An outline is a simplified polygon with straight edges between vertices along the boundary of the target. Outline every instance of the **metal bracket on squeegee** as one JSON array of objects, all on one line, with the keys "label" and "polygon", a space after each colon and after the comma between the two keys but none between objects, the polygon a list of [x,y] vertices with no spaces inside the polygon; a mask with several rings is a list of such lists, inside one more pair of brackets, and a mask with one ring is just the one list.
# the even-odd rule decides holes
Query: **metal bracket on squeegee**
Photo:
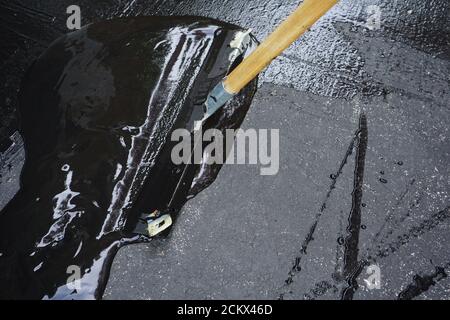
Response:
[{"label": "metal bracket on squeegee", "polygon": [[[217,110],[228,102],[234,95],[233,93],[229,93],[223,85],[223,81],[221,81],[209,94],[205,103],[206,107],[206,112],[204,116],[203,121],[207,119],[214,114]],[[246,31],[241,31],[237,32],[234,38],[230,43],[230,47],[234,49],[229,56],[229,61],[234,62],[237,57],[245,52],[251,41],[251,35],[252,30],[250,29]]]},{"label": "metal bracket on squeegee", "polygon": [[252,29],[250,29],[246,31],[241,31],[237,32],[234,38],[230,43],[230,47],[234,49],[230,54],[229,56],[229,60],[230,62],[234,62],[236,58],[240,55],[244,53],[248,46],[250,45],[251,39],[250,35],[252,31]]},{"label": "metal bracket on squeegee", "polygon": [[170,214],[163,214],[158,210],[156,210],[150,214],[143,214],[139,220],[138,224],[135,229],[133,233],[144,235],[150,237],[154,237],[169,228],[173,224],[172,218]]}]

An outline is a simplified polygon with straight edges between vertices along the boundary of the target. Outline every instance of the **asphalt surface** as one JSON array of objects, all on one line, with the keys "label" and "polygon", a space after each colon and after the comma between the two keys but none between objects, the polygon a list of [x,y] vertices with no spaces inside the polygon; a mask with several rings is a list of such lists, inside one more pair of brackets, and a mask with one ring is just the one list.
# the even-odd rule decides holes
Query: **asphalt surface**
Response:
[{"label": "asphalt surface", "polygon": [[[447,275],[450,270],[450,200],[450,146],[449,142],[450,106],[450,3],[446,1],[343,1],[336,8],[271,66],[261,77],[260,88],[242,128],[280,129],[280,172],[274,176],[260,176],[258,165],[225,165],[214,184],[188,203],[168,238],[120,249],[113,265],[105,299],[250,299],[254,298],[283,299],[340,299],[349,287],[354,287],[353,299],[450,299],[450,281]],[[38,4],[32,1],[2,3],[2,26],[9,41],[1,50],[4,59],[1,75],[4,85],[0,92],[5,102],[2,112],[2,135],[8,135],[15,131],[17,121],[13,113],[18,83],[28,63],[55,37],[64,30],[65,10],[70,1],[48,1]],[[201,15],[217,18],[251,28],[260,40],[297,5],[298,1],[156,1],[80,1],[83,23],[121,15]],[[15,193],[23,154],[19,143],[4,155],[0,179],[0,208]],[[364,282],[369,264],[380,266],[381,288],[369,290]],[[378,5],[381,13],[381,29],[371,30],[366,26],[369,5]],[[349,278],[348,272],[353,263],[362,267]],[[16,12],[22,19],[8,20],[11,12]]]}]

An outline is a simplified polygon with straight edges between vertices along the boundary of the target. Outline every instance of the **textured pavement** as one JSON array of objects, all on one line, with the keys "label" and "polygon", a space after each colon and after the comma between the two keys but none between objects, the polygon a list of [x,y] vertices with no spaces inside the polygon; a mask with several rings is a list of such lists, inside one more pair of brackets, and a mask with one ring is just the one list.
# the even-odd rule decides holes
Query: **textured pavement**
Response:
[{"label": "textured pavement", "polygon": [[[450,222],[450,5],[447,0],[389,1],[359,1],[343,0],[336,8],[261,75],[260,88],[242,128],[280,129],[280,170],[277,176],[260,176],[258,165],[225,165],[214,184],[187,204],[168,238],[120,249],[113,266],[104,299],[278,299],[282,294],[285,299],[340,299],[349,287],[348,278],[360,285],[354,292],[353,299],[450,299]],[[122,15],[203,15],[217,18],[253,29],[260,40],[297,5],[298,1],[261,0],[257,1],[137,1],[80,2],[84,22]],[[4,48],[2,52],[14,52],[2,67],[5,86],[0,93],[11,107],[2,109],[2,132],[13,132],[15,120],[10,115],[15,103],[15,89],[30,56],[38,54],[58,32],[64,32],[65,9],[70,1],[48,1],[45,5],[23,0],[24,5],[47,13],[33,22],[45,31],[40,34],[26,33],[19,24],[8,28],[29,36],[14,49]],[[3,162],[0,179],[0,208],[17,189],[17,178],[23,156],[18,148],[13,161]],[[365,284],[368,265],[380,266],[382,288],[369,290]],[[369,30],[366,26],[369,5],[378,5],[381,13],[380,30]],[[348,277],[354,263],[361,268]],[[14,1],[7,4],[22,13]]]}]

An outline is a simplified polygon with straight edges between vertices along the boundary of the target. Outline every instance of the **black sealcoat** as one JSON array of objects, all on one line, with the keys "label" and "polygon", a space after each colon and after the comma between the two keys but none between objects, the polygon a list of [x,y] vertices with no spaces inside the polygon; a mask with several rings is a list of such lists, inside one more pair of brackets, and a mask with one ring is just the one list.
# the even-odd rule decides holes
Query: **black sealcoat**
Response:
[{"label": "black sealcoat", "polygon": [[[182,187],[173,195],[184,166],[172,164],[170,156],[174,143],[169,138],[176,128],[193,128],[194,121],[202,119],[204,102],[209,91],[256,46],[254,38],[242,54],[230,61],[231,49],[229,44],[242,28],[215,20],[198,17],[132,17],[94,23],[58,39],[33,64],[23,80],[20,98],[21,134],[25,142],[26,159],[21,178],[21,189],[0,214],[0,297],[8,299],[80,299],[101,298],[108,279],[110,266],[120,246],[152,239],[135,232],[141,215],[159,210],[170,213],[175,218],[185,202],[212,183],[220,170],[221,165],[190,165]],[[207,122],[204,128],[235,129],[240,126],[249,108],[257,86],[256,79]],[[77,289],[67,284],[74,266],[81,271]]]}]

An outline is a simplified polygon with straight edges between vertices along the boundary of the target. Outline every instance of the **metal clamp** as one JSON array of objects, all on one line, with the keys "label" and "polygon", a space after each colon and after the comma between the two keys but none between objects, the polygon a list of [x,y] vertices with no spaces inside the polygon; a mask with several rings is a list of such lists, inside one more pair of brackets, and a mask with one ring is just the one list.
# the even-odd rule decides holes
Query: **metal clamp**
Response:
[{"label": "metal clamp", "polygon": [[230,43],[230,47],[234,49],[230,54],[229,59],[229,61],[233,62],[238,56],[242,54],[249,45],[251,40],[250,35],[252,31],[252,29],[250,29],[246,31],[241,31],[237,32],[234,38]]},{"label": "metal clamp", "polygon": [[165,214],[160,217],[155,219],[148,222],[147,228],[148,234],[150,237],[154,237],[168,228],[172,225],[172,219],[170,215],[171,214]]}]

